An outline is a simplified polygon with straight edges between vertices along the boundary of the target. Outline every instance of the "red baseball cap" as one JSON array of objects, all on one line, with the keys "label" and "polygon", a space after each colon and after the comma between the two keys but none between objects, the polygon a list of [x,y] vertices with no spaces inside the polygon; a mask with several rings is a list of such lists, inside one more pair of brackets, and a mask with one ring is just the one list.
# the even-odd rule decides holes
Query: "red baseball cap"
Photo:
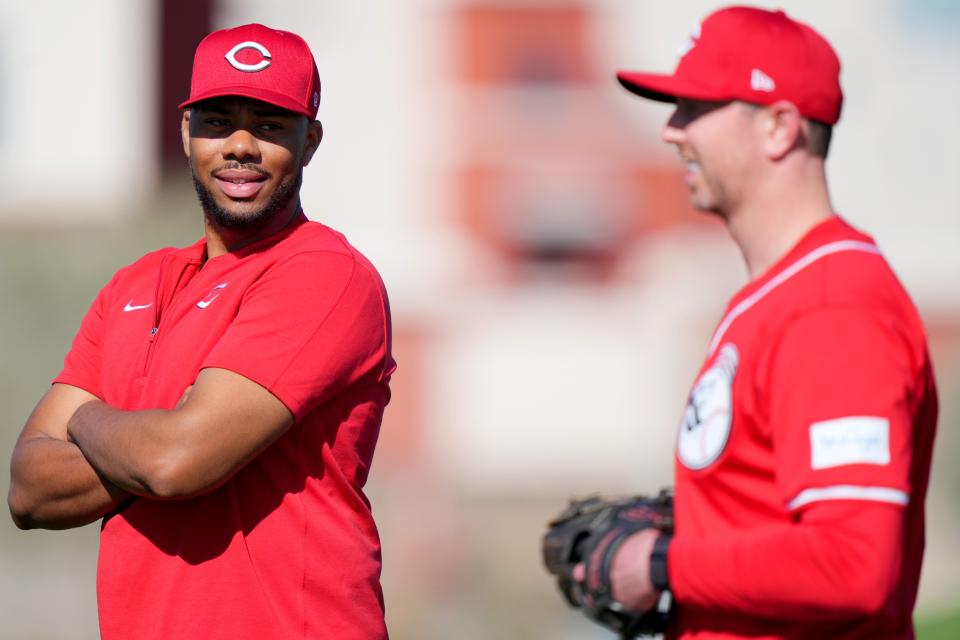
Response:
[{"label": "red baseball cap", "polygon": [[771,11],[749,7],[728,7],[711,14],[694,30],[673,75],[621,71],[616,75],[623,87],[641,96],[662,102],[676,102],[677,98],[711,101],[738,100],[763,106],[783,99],[793,103],[804,117],[832,125],[839,120],[843,99],[839,81],[840,61],[830,44],[812,28],[790,18],[782,11]]},{"label": "red baseball cap", "polygon": [[269,28],[259,24],[249,24],[234,28],[215,31],[201,41],[195,53],[189,99],[178,105],[182,110],[208,98],[224,96],[242,96],[262,101],[315,119],[320,99],[320,83],[318,71],[312,54],[306,42],[296,34]]}]

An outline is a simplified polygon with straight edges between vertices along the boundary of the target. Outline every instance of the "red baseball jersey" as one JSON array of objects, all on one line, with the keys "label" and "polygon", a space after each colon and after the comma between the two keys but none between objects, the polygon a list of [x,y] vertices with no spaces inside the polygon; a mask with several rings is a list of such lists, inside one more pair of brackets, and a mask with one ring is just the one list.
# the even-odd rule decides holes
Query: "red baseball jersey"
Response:
[{"label": "red baseball jersey", "polygon": [[678,614],[672,638],[913,638],[912,613],[918,586],[924,542],[924,507],[937,414],[936,390],[923,327],[915,308],[873,241],[836,217],[817,226],[763,276],[750,283],[733,298],[709,346],[708,355],[691,392],[678,437],[676,456],[676,535],[669,551],[668,568]]},{"label": "red baseball jersey", "polygon": [[295,417],[294,426],[217,490],[192,499],[168,501],[137,498],[103,521],[97,582],[101,631],[103,640],[193,638],[326,638],[367,640],[386,637],[380,583],[380,542],[363,487],[367,478],[395,365],[390,351],[390,315],[384,287],[375,269],[339,234],[302,216],[281,233],[232,253],[205,260],[205,240],[181,250],[167,249],[152,253],[118,272],[96,298],[55,381],[83,388],[120,410],[171,409],[203,367],[227,368],[260,384],[282,401]]}]

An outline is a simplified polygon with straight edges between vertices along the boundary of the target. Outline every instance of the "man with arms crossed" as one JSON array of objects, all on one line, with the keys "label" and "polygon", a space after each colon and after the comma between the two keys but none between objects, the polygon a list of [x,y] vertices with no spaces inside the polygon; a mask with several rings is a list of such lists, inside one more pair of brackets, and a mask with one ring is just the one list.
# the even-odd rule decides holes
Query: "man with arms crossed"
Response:
[{"label": "man with arms crossed", "polygon": [[744,256],[752,280],[734,296],[714,334],[680,426],[676,452],[675,503],[676,531],[672,540],[649,528],[628,538],[614,558],[610,575],[615,599],[638,612],[652,607],[660,590],[670,588],[676,607],[670,638],[910,638],[924,542],[924,509],[937,412],[936,392],[923,327],[913,305],[871,238],[853,228],[832,211],[824,168],[831,130],[841,114],[840,62],[830,45],[815,31],[781,13],[735,6],[709,15],[694,34],[673,75],[619,72],[620,83],[642,97],[677,104],[661,138],[676,147],[687,168],[685,179],[693,206],[721,217]]},{"label": "man with arms crossed", "polygon": [[97,583],[101,632],[104,639],[193,638],[385,638],[378,535],[363,488],[368,474],[395,365],[390,352],[390,316],[383,284],[373,266],[338,233],[305,217],[298,200],[302,173],[321,141],[322,127],[315,119],[321,85],[309,46],[296,34],[248,25],[209,34],[196,50],[190,98],[183,105],[182,138],[204,215],[204,238],[184,249],[161,249],[120,270],[93,301],[59,375],[26,422],[13,454],[9,507],[18,527],[56,529],[80,526],[103,517]]}]

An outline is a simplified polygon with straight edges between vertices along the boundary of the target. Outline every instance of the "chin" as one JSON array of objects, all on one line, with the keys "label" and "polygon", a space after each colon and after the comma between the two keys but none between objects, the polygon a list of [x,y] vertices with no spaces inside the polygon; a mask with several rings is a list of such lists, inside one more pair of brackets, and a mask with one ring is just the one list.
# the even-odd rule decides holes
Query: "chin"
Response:
[{"label": "chin", "polygon": [[727,218],[723,210],[717,203],[699,200],[691,196],[690,202],[691,206],[697,211],[704,214],[716,215],[721,218]]},{"label": "chin", "polygon": [[690,194],[689,202],[693,208],[699,211],[707,212],[712,210],[712,203],[704,198],[698,197],[696,193]]},{"label": "chin", "polygon": [[279,212],[283,211],[297,197],[302,180],[302,168],[292,180],[281,182],[277,188],[268,193],[263,190],[250,200],[234,200],[226,197],[226,202],[220,202],[224,195],[202,183],[197,177],[196,172],[191,170],[195,190],[207,220],[218,228],[249,231],[259,228]]},{"label": "chin", "polygon": [[237,200],[229,199],[225,202],[217,203],[220,210],[231,217],[242,219],[255,216],[260,210],[265,209],[266,201],[258,202],[255,200]]},{"label": "chin", "polygon": [[209,210],[205,210],[205,215],[218,228],[248,231],[257,229],[270,220],[276,212],[263,207],[251,210],[239,211],[219,207]]}]

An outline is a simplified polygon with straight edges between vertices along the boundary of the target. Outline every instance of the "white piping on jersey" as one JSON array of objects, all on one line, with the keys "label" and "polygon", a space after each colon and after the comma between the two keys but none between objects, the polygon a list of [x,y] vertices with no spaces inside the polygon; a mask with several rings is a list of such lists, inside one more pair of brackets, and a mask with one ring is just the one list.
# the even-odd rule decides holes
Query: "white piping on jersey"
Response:
[{"label": "white piping on jersey", "polygon": [[788,505],[788,510],[794,510],[809,503],[826,500],[840,500],[844,499],[873,501],[903,505],[909,504],[909,495],[901,490],[885,487],[846,485],[836,485],[831,487],[812,488],[801,491]]},{"label": "white piping on jersey", "polygon": [[708,349],[708,357],[712,356],[726,332],[734,320],[744,313],[774,289],[800,271],[821,258],[834,253],[849,251],[858,251],[880,255],[880,250],[875,244],[863,241],[849,240],[841,240],[824,245],[803,256],[772,278],[755,292],[739,303],[725,315],[715,332]]}]

